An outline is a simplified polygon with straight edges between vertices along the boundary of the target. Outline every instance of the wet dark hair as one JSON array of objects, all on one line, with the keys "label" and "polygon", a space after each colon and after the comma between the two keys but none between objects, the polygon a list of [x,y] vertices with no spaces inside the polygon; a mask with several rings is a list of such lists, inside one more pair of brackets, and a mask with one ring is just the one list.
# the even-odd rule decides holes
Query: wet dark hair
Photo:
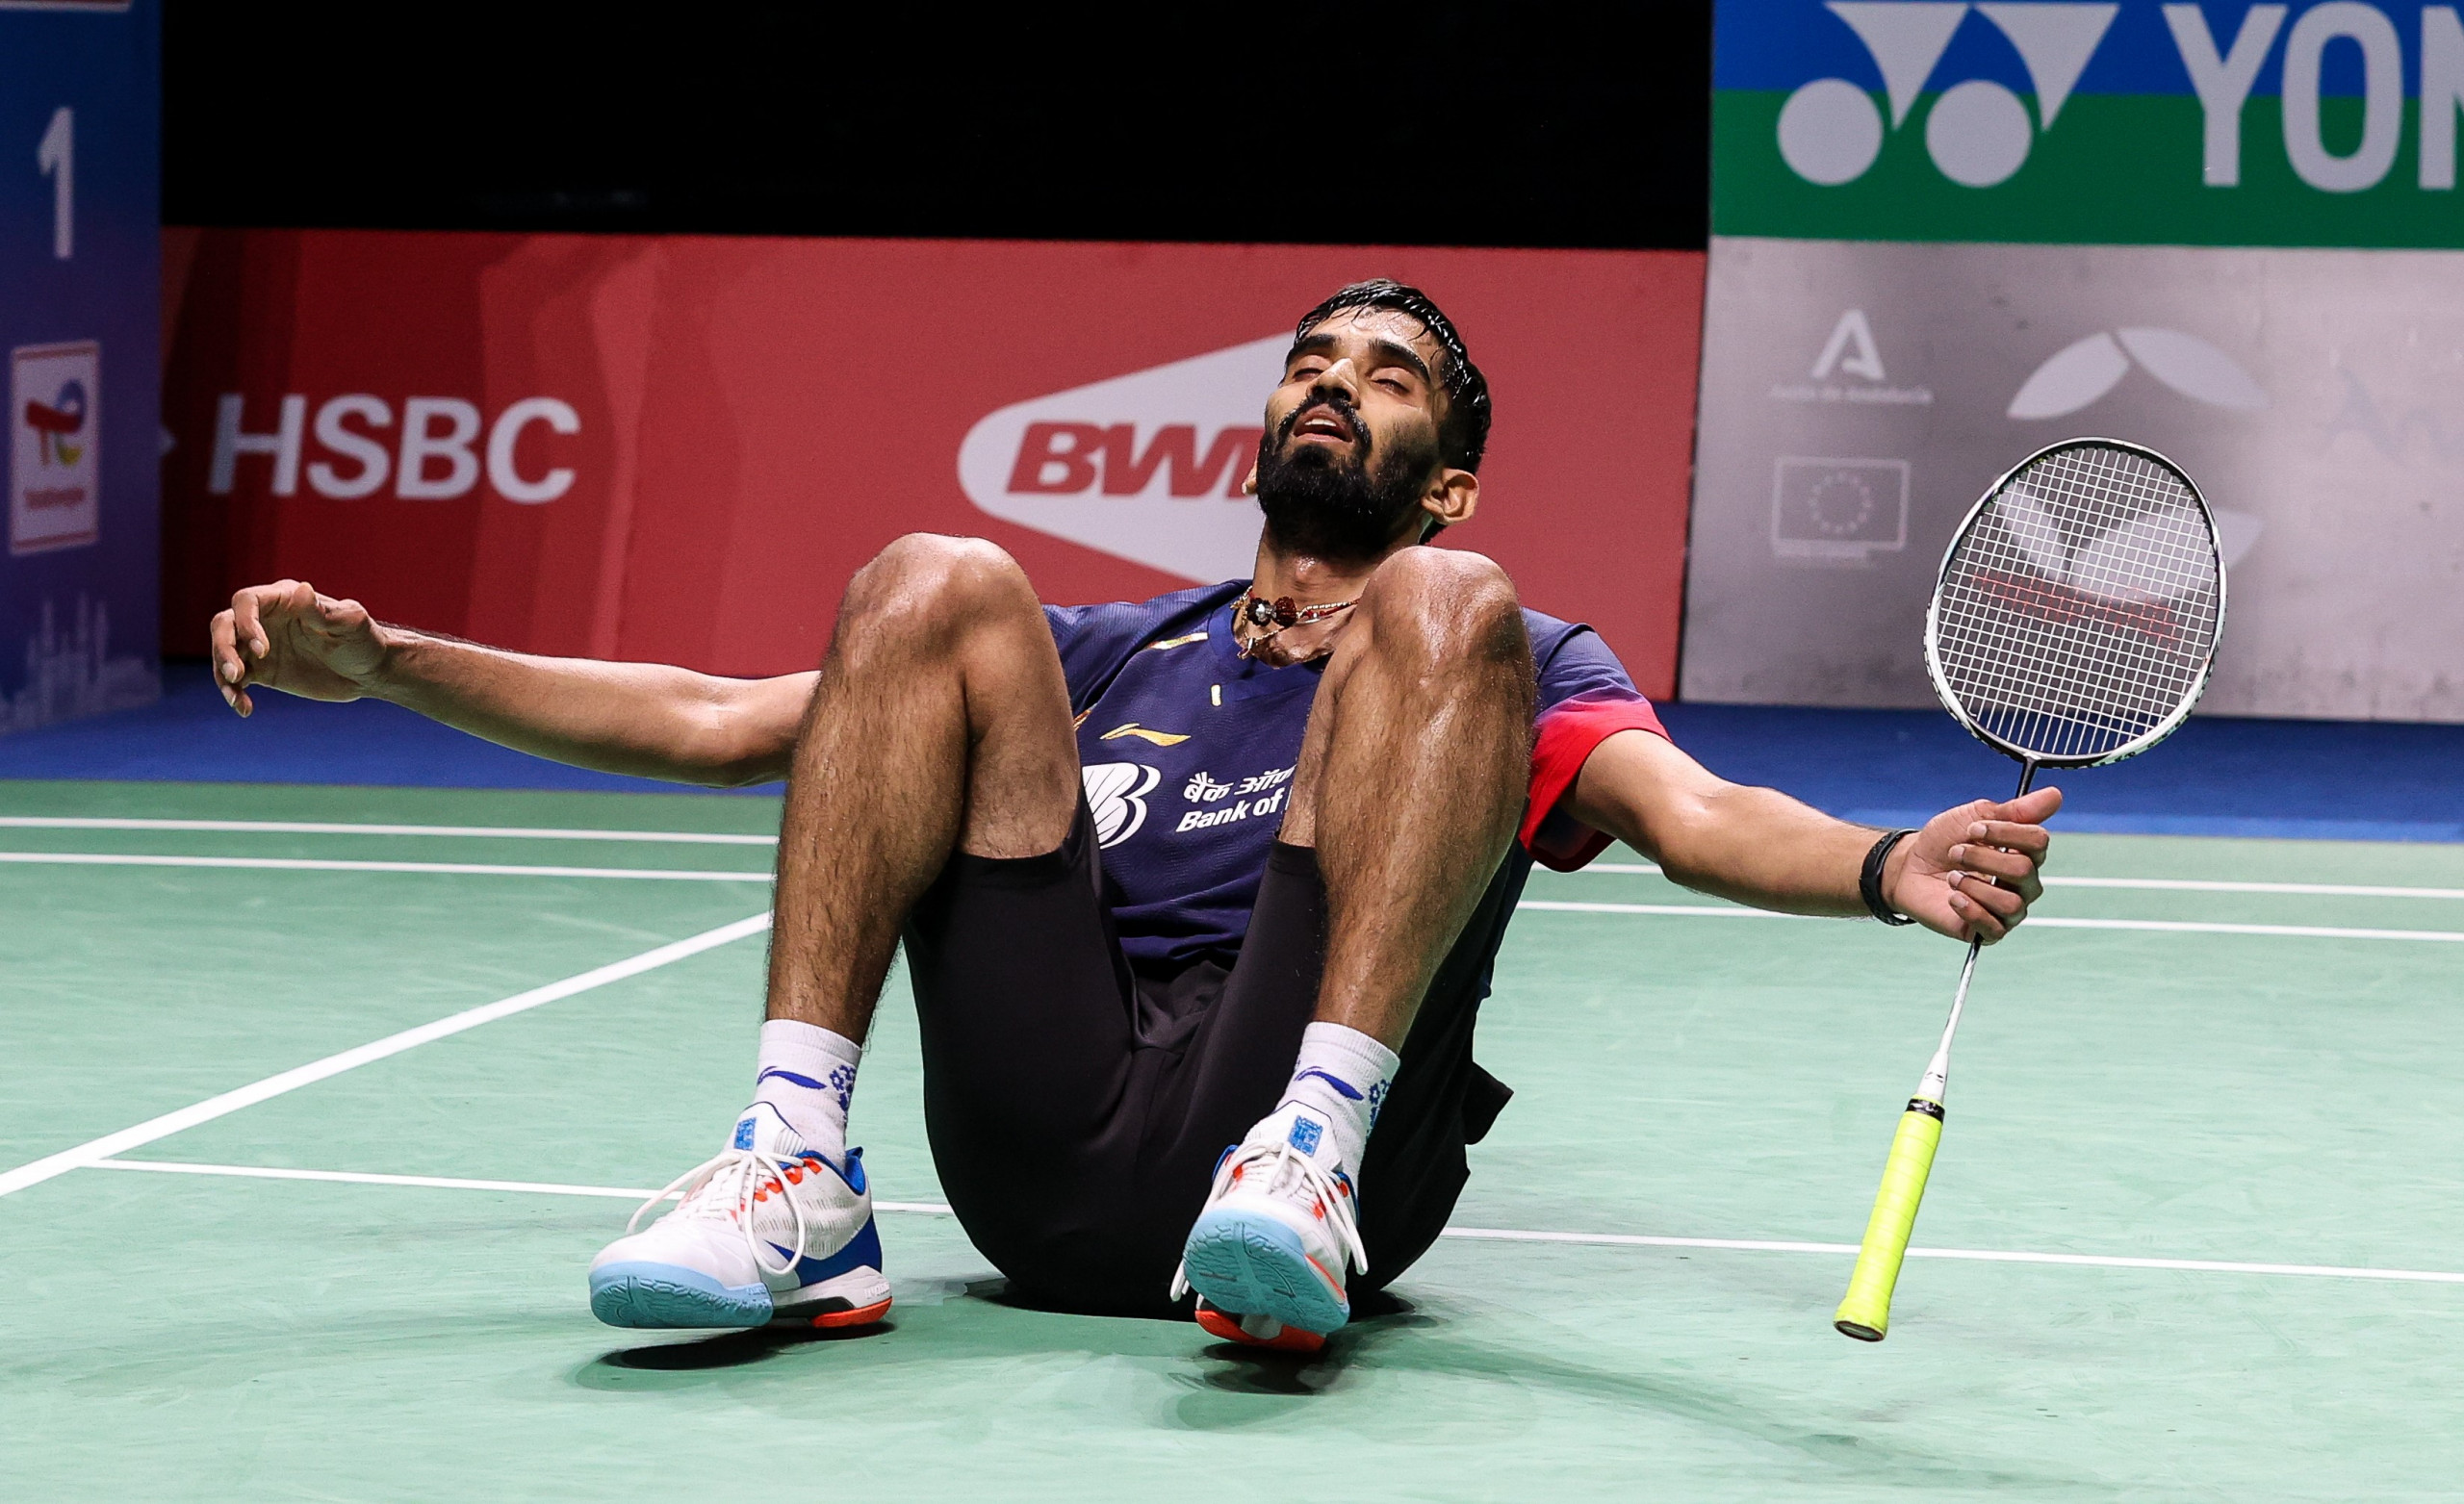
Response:
[{"label": "wet dark hair", "polygon": [[1447,467],[1476,472],[1483,455],[1492,417],[1488,383],[1473,361],[1453,324],[1424,292],[1391,279],[1377,278],[1347,285],[1302,317],[1295,330],[1295,348],[1315,327],[1340,313],[1359,309],[1381,309],[1397,311],[1418,321],[1445,352],[1437,375],[1448,395],[1447,411],[1439,430],[1441,457]]}]

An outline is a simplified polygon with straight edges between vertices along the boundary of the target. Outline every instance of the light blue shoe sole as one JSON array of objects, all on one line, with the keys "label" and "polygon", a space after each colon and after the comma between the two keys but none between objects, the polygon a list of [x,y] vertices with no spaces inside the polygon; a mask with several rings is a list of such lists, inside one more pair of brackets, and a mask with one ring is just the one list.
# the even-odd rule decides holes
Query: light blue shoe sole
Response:
[{"label": "light blue shoe sole", "polygon": [[1287,1326],[1320,1334],[1331,1334],[1348,1321],[1348,1303],[1329,1287],[1306,1254],[1298,1235],[1275,1219],[1215,1209],[1200,1215],[1184,1248],[1184,1269],[1189,1283],[1212,1307],[1238,1315],[1265,1314]]},{"label": "light blue shoe sole", "polygon": [[589,1280],[591,1308],[598,1319],[610,1326],[639,1329],[696,1329],[758,1327],[768,1323],[774,1311],[771,1295],[764,1285],[730,1287],[703,1273],[678,1265],[646,1262],[623,1262],[593,1269]]}]

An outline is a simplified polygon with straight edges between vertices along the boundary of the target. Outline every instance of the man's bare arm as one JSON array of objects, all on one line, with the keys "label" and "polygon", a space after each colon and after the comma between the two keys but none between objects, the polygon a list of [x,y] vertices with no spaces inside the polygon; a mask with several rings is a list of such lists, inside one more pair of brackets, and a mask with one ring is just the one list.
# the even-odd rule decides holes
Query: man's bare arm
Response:
[{"label": "man's bare arm", "polygon": [[517,751],[600,771],[707,785],[741,785],[784,777],[816,675],[808,673],[764,679],[732,679],[667,666],[516,654],[376,622],[358,601],[321,596],[304,582],[288,580],[240,591],[212,624],[212,668],[225,701],[244,717],[254,710],[250,689],[268,687],[317,700],[383,699]]},{"label": "man's bare arm", "polygon": [[[1860,872],[1878,832],[1830,817],[1772,789],[1738,785],[1718,777],[1666,740],[1646,731],[1624,731],[1607,738],[1591,753],[1566,799],[1576,818],[1654,856],[1670,878],[1684,885],[1759,907],[1786,912],[1851,917],[1867,913],[1859,892]],[[1943,934],[1992,941],[2021,921],[2042,888],[2038,875],[2050,840],[2041,824],[2061,805],[2060,791],[2047,787],[2008,803],[1978,801],[1942,812],[1894,848],[1883,875],[1883,894],[1894,909]]]}]

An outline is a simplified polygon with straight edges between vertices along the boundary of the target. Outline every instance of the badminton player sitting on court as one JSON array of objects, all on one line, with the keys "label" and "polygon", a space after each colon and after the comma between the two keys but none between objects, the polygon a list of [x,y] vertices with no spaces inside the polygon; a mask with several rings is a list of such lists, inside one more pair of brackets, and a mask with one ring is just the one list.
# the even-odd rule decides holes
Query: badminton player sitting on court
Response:
[{"label": "badminton player sitting on court", "polygon": [[1623,838],[1688,886],[1784,912],[1912,920],[1948,936],[1999,938],[2036,898],[2056,791],[1952,808],[1905,840],[1834,820],[1773,791],[1723,782],[1674,747],[1608,648],[1589,629],[1521,608],[1507,575],[1479,554],[1419,546],[1476,512],[1488,391],[1449,319],[1418,291],[1377,281],[1346,288],[1300,320],[1250,480],[1266,518],[1253,578],[1129,603],[1046,608],[1016,563],[988,542],[917,534],[897,541],[852,578],[820,671],[751,682],[657,666],[532,658],[374,623],[364,608],[292,581],[242,591],[212,625],[217,676],[243,715],[256,685],[324,700],[378,696],[513,748],[605,771],[720,785],[787,778],[767,993],[753,1096],[718,1156],[678,1181],[681,1205],[602,1253],[589,1273],[593,1311],[619,1327],[847,1326],[878,1319],[891,1299],[859,1152],[846,1145],[846,1115],[877,996],[902,939],[920,1017],[926,1123],[943,1187],[968,1236],[1027,1298],[1090,1313],[1155,1313],[1194,1287],[1198,1319],[1219,1338],[1309,1350],[1432,1244],[1467,1179],[1466,1158],[1509,1096],[1473,1058],[1475,1015],[1531,861],[1570,870]]}]

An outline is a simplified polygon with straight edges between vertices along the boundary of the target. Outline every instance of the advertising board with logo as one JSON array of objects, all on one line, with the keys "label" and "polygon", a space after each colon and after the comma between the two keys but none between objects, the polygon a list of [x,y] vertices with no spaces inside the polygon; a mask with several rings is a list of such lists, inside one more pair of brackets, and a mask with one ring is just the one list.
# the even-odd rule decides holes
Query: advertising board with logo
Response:
[{"label": "advertising board with logo", "polygon": [[1491,553],[1512,573],[1530,606],[1598,625],[1650,692],[1667,694],[1675,676],[1703,261],[1700,254],[176,230],[167,237],[178,304],[167,395],[167,650],[194,651],[209,615],[238,584],[289,574],[362,599],[378,614],[529,650],[657,659],[737,675],[795,671],[819,660],[844,583],[879,548],[910,530],[982,535],[1006,547],[1054,602],[1133,598],[1247,574],[1261,523],[1243,487],[1296,317],[1346,281],[1386,274],[1424,286],[1456,320],[1493,386],[1496,418],[1477,516],[1444,542]]},{"label": "advertising board with logo", "polygon": [[2216,508],[2232,570],[2232,618],[2205,710],[2250,714],[2464,721],[2464,391],[2454,379],[2464,334],[2464,202],[2456,192],[2457,122],[2464,110],[2464,26],[2454,6],[2371,4],[1944,3],[1938,0],[1763,0],[1719,7],[1715,60],[1714,195],[1683,689],[1697,699],[1875,705],[1931,703],[1918,646],[1931,579],[1958,519],[1994,476],[2046,443],[2085,433],[2135,440],[2169,454],[2199,479]]},{"label": "advertising board with logo", "polygon": [[159,358],[157,13],[152,0],[49,0],[41,5],[0,3],[0,219],[17,232],[0,239],[0,345],[9,351],[10,483],[6,553],[0,555],[0,734],[151,701],[159,694],[156,422]]}]

